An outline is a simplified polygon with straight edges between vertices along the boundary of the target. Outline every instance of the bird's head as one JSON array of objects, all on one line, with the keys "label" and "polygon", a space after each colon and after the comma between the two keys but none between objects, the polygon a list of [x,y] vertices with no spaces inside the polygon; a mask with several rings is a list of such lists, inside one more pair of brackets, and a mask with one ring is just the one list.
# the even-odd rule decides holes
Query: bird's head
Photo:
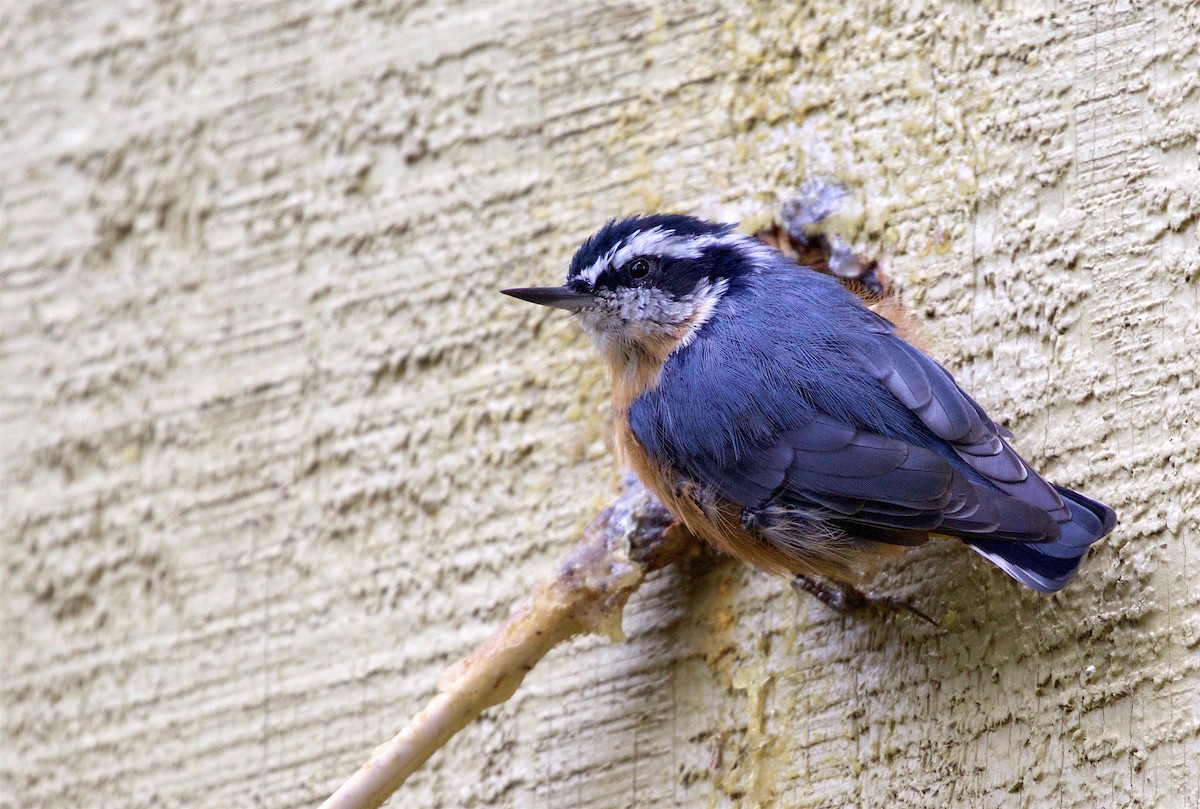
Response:
[{"label": "bird's head", "polygon": [[754,238],[735,232],[731,226],[678,215],[655,215],[611,221],[584,242],[572,259],[564,287],[506,289],[504,293],[528,302],[569,310],[614,365],[647,360],[664,361],[673,351],[691,342],[727,292],[768,258],[769,250]]}]

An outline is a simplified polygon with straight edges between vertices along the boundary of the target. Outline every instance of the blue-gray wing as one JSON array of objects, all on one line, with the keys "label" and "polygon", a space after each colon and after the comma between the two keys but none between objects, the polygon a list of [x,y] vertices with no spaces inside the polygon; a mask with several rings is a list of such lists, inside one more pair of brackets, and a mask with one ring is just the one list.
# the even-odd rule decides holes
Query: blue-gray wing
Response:
[{"label": "blue-gray wing", "polygon": [[863,309],[851,339],[828,342],[818,362],[793,346],[811,345],[812,339],[777,340],[769,331],[751,342],[718,331],[678,353],[667,363],[660,386],[637,400],[630,411],[631,428],[653,460],[679,472],[686,480],[748,509],[781,505],[818,512],[846,526],[860,525],[901,531],[986,535],[991,540],[1033,542],[1059,538],[1059,522],[1072,514],[1059,495],[1006,444],[1001,430],[938,364],[894,335],[891,324]]},{"label": "blue-gray wing", "polygon": [[973,491],[1004,509],[1018,503],[1024,513],[1033,510],[1055,524],[1042,540],[1025,544],[1010,541],[1020,538],[1016,529],[1026,517],[1021,514],[1003,515],[993,531],[964,530],[951,520],[944,524],[976,550],[1027,586],[1047,592],[1059,589],[1075,574],[1089,546],[1113,530],[1117,515],[1109,506],[1072,490],[1048,483],[1005,442],[1012,434],[996,425],[973,399],[960,389],[946,370],[919,351],[895,336],[886,321],[875,332],[871,350],[859,354],[863,366],[931,432],[953,449],[955,456],[978,481]]},{"label": "blue-gray wing", "polygon": [[1036,541],[1058,536],[1057,524],[1042,511],[995,490],[979,487],[933,450],[850,426],[824,413],[811,414],[807,421],[758,444],[743,443],[736,451],[679,454],[668,433],[652,420],[653,405],[640,400],[631,413],[633,430],[654,460],[667,463],[690,482],[744,508],[759,509],[771,505],[782,505],[821,515],[850,529],[856,526],[886,529],[875,536],[886,541],[896,531],[900,536],[933,531],[987,535],[992,539]]},{"label": "blue-gray wing", "polygon": [[872,350],[859,352],[860,361],[885,389],[908,408],[930,432],[947,443],[968,467],[989,483],[1015,498],[1046,513],[1056,521],[1070,519],[1070,510],[1054,488],[1031,468],[1004,440],[1012,435],[994,423],[977,403],[959,387],[945,369],[915,348],[892,334],[889,328],[879,328],[870,346]]}]

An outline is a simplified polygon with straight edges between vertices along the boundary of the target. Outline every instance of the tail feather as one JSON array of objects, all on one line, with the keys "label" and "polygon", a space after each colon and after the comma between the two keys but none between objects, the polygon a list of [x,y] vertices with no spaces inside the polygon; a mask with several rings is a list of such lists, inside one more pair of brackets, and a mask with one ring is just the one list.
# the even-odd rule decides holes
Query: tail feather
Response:
[{"label": "tail feather", "polygon": [[968,545],[1026,586],[1041,592],[1054,592],[1065,586],[1077,572],[1087,552],[1088,547],[1112,531],[1116,523],[1116,514],[1110,507],[1091,498],[1055,484],[1055,489],[1067,504],[1072,518],[1059,523],[1060,538],[1049,541],[1028,543],[970,538],[966,540]]}]

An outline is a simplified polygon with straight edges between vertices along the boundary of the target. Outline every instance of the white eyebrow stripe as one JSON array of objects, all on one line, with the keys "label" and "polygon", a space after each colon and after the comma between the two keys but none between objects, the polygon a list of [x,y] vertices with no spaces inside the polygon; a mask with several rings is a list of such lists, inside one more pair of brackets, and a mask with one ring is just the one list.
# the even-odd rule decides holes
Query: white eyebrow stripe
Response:
[{"label": "white eyebrow stripe", "polygon": [[719,235],[681,236],[670,230],[656,227],[641,231],[637,231],[607,252],[576,276],[590,286],[594,286],[599,275],[608,267],[619,267],[634,257],[641,255],[650,255],[674,258],[699,258],[707,247],[718,245],[733,245],[744,241],[746,237],[738,233],[728,233]]},{"label": "white eyebrow stripe", "polygon": [[636,232],[615,250],[611,258],[611,266],[620,267],[633,258],[640,255],[650,255],[677,258],[697,258],[701,255],[705,246],[712,240],[712,236],[688,237],[678,236],[672,231],[665,231],[661,228],[657,227],[649,230]]},{"label": "white eyebrow stripe", "polygon": [[586,283],[588,287],[594,287],[599,274],[606,264],[608,257],[608,253],[598,259],[578,274],[577,278]]}]

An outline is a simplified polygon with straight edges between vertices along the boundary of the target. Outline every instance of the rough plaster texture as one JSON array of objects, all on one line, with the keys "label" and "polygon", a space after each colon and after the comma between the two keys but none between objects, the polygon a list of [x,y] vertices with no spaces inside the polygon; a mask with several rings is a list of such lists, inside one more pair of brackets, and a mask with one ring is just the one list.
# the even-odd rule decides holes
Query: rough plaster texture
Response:
[{"label": "rough plaster texture", "polygon": [[847,619],[791,595],[781,583],[729,563],[699,578],[665,574],[629,605],[626,643],[580,642],[552,654],[514,699],[466,731],[412,780],[394,806],[1200,806],[1200,616],[1196,341],[1200,338],[1200,11],[1195,4],[1102,2],[829,4],[529,2],[9,3],[0,12],[0,621],[0,806],[307,806],[324,796],[431,694],[440,668],[472,647],[564,549],[615,486],[602,373],[564,318],[494,295],[496,287],[558,279],[574,244],[609,215],[654,207],[761,218],[809,174],[839,178],[855,195],[839,226],[863,248],[886,256],[934,349],[1052,477],[1114,503],[1123,521],[1071,589],[1049,599],[1024,590],[975,556],[949,544],[919,548],[877,583],[945,619],[942,634],[903,618]]}]

